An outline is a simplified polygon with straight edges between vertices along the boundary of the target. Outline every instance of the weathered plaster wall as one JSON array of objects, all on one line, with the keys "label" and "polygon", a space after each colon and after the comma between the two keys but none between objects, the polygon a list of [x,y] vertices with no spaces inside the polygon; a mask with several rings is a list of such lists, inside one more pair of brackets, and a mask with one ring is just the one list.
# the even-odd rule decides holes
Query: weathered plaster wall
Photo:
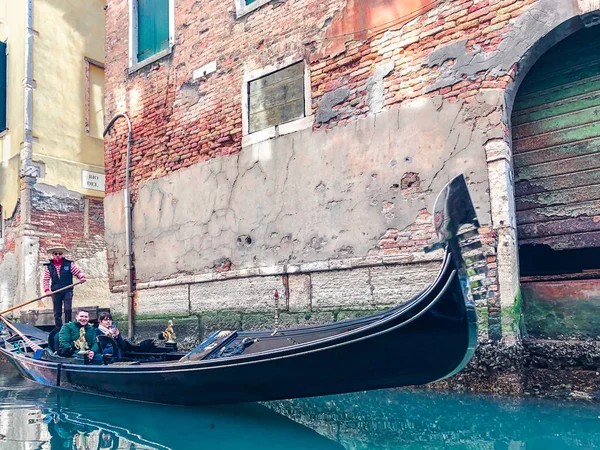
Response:
[{"label": "weathered plaster wall", "polygon": [[7,70],[7,125],[8,129],[5,135],[0,138],[1,159],[0,174],[0,196],[3,209],[3,218],[8,219],[13,213],[19,197],[19,181],[18,174],[20,162],[19,157],[21,147],[23,140],[24,91],[23,82],[24,77],[25,35],[25,19],[26,3],[6,0],[0,2],[0,15],[7,25],[0,25],[0,38],[7,43]]},{"label": "weathered plaster wall", "polygon": [[[352,257],[365,257],[378,248],[381,239],[388,229],[405,229],[415,221],[421,209],[431,207],[436,195],[452,175],[464,172],[468,177],[482,223],[490,222],[484,145],[490,138],[501,134],[501,93],[489,91],[468,104],[462,102],[448,103],[436,98],[379,114],[328,132],[304,131],[255,145],[240,154],[208,161],[172,175],[145,183],[140,189],[133,214],[134,244],[137,278],[143,282],[173,277],[183,273],[192,274],[211,271],[228,258],[237,269],[279,265],[298,265],[310,262]],[[107,224],[107,240],[111,252],[122,251],[123,223],[112,218]],[[406,192],[399,187],[405,173],[416,173],[420,181],[419,189]],[[120,195],[109,195],[106,200],[106,210],[114,210],[113,204],[122,202]],[[120,267],[115,267],[115,279],[122,280],[125,274]]]},{"label": "weathered plaster wall", "polygon": [[[265,328],[273,326],[273,293],[276,288],[281,294],[281,326],[328,322],[395,305],[413,297],[433,279],[439,267],[439,253],[425,256],[422,248],[432,242],[431,218],[427,213],[441,187],[455,174],[466,173],[481,221],[490,223],[485,143],[502,135],[502,91],[489,91],[476,96],[471,102],[447,102],[437,97],[378,114],[333,130],[305,131],[254,145],[240,154],[208,161],[140,186],[133,214],[134,246],[137,285],[136,310],[139,336],[153,337],[162,317],[174,316],[183,336],[197,332],[202,336],[219,328]],[[125,278],[123,196],[110,194],[105,198],[107,243],[110,256],[115,260],[113,281]],[[118,316],[125,316],[127,309],[122,284],[111,297],[111,310]],[[487,295],[478,305],[483,309],[487,331]]]},{"label": "weathered plaster wall", "polygon": [[[103,197],[103,191],[84,189],[82,185],[82,170],[103,173],[104,169],[103,140],[86,133],[85,125],[86,109],[91,107],[85,102],[86,90],[85,57],[104,62],[104,0],[55,0],[51,1],[34,1],[33,26],[37,34],[33,46],[34,76],[36,83],[33,110],[33,133],[38,139],[33,145],[34,159],[45,164],[45,173],[39,180],[50,185],[61,185],[73,191],[96,197]],[[87,113],[94,116],[96,111]]]},{"label": "weathered plaster wall", "polygon": [[[89,283],[77,290],[83,295],[75,297],[75,304],[108,305],[107,267],[103,234],[103,191],[83,189],[82,170],[100,173],[104,171],[103,140],[86,133],[85,115],[93,116],[99,111],[90,111],[86,99],[87,91],[86,58],[101,62],[104,58],[104,0],[79,1],[71,0],[33,1],[32,5],[33,29],[26,30],[27,1],[0,1],[0,17],[8,26],[1,28],[0,37],[4,39],[8,29],[8,130],[1,137],[0,197],[4,234],[0,238],[0,271],[3,275],[0,290],[0,303],[17,303],[37,297],[40,293],[41,261],[46,258],[48,245],[64,240],[85,271],[92,274]],[[31,38],[33,80],[29,83],[25,78],[25,44],[28,34]],[[32,151],[31,159],[26,177],[20,176],[23,141],[30,143]],[[25,138],[24,90],[32,89],[31,122]]]}]

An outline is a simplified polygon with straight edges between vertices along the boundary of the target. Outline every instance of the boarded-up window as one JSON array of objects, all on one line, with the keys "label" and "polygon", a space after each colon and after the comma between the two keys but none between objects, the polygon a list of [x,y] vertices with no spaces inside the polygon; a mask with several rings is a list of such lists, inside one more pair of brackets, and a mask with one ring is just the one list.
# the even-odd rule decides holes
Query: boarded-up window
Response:
[{"label": "boarded-up window", "polygon": [[305,116],[304,77],[305,67],[304,62],[299,62],[288,67],[257,79],[250,82],[248,91],[249,97],[249,133],[254,132],[280,124],[286,123],[301,118]]},{"label": "boarded-up window", "polygon": [[169,0],[138,0],[137,6],[138,18],[137,28],[138,34],[138,44],[137,61],[140,62],[169,47]]},{"label": "boarded-up window", "polygon": [[7,67],[7,57],[6,52],[7,44],[3,42],[0,42],[0,132],[6,130],[7,126]]}]

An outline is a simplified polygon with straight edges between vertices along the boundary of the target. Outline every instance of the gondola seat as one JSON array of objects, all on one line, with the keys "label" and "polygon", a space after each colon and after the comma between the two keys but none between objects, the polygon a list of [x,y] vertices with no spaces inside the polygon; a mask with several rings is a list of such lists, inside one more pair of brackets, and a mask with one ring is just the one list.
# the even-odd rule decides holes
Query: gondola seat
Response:
[{"label": "gondola seat", "polygon": [[114,363],[118,361],[122,360],[122,355],[118,345],[114,338],[106,335],[97,336],[98,341],[103,357],[103,361],[105,365]]}]

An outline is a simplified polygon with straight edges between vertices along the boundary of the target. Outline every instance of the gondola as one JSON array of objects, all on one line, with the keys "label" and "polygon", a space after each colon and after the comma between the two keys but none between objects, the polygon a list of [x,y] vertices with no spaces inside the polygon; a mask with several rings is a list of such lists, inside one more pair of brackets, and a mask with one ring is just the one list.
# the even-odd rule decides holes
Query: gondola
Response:
[{"label": "gondola", "polygon": [[[182,405],[251,402],[314,396],[413,385],[422,385],[449,377],[462,369],[473,355],[477,341],[477,320],[463,253],[464,246],[474,244],[478,222],[464,177],[460,175],[447,184],[439,195],[434,208],[434,226],[440,241],[427,250],[443,248],[444,254],[440,270],[434,282],[420,294],[408,301],[388,310],[362,318],[330,324],[264,332],[236,331],[215,333],[188,354],[181,355],[168,349],[131,348],[126,359],[99,366],[91,365],[45,352],[31,352],[27,344],[17,345],[22,339],[15,334],[0,346],[0,353],[25,377],[44,385],[70,390],[141,401]],[[136,360],[135,353],[144,356]]]}]

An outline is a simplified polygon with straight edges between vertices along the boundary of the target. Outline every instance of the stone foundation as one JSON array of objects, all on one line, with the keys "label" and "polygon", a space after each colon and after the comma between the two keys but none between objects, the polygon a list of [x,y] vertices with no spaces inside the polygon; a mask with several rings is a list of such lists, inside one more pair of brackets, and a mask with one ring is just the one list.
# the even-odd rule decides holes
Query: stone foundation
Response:
[{"label": "stone foundation", "polygon": [[546,397],[600,401],[600,341],[571,341],[527,340],[509,346],[502,342],[484,341],[480,342],[475,355],[465,369],[453,377],[427,386],[426,389],[440,390],[486,392],[497,394],[542,396]]}]

